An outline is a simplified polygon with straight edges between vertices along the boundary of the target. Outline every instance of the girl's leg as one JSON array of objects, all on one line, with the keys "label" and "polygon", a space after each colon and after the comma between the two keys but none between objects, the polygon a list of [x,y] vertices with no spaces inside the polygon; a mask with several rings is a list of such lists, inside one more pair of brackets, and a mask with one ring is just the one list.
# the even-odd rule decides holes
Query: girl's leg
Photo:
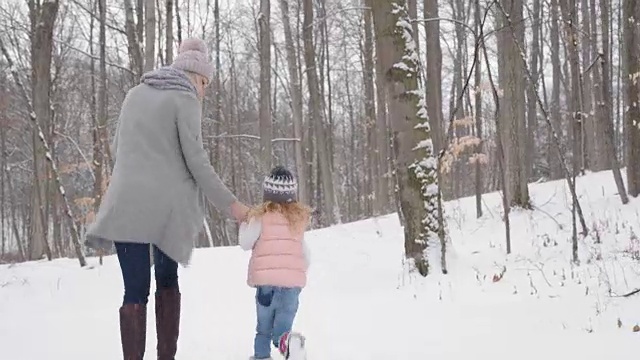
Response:
[{"label": "girl's leg", "polygon": [[257,318],[256,335],[254,341],[254,359],[269,359],[271,354],[271,340],[274,321],[274,288],[269,286],[259,286],[256,290],[256,306]]},{"label": "girl's leg", "polygon": [[177,350],[177,343],[179,334],[180,314],[181,297],[178,284],[178,264],[159,249],[158,247],[154,246],[154,260],[156,287],[155,298],[156,323],[157,337],[157,348],[158,360],[174,360]]},{"label": "girl's leg", "polygon": [[119,262],[121,268],[125,289],[123,303],[119,311],[120,315],[120,323],[121,341],[124,359],[131,359],[142,360],[144,355],[146,342],[146,306],[149,294],[150,280],[150,268],[149,245],[145,244],[122,243],[118,242],[115,245]]},{"label": "girl's leg", "polygon": [[299,305],[299,297],[301,290],[300,288],[281,288],[276,291],[274,298],[275,312],[273,327],[272,340],[275,347],[280,348],[280,338],[291,331],[292,327]]}]

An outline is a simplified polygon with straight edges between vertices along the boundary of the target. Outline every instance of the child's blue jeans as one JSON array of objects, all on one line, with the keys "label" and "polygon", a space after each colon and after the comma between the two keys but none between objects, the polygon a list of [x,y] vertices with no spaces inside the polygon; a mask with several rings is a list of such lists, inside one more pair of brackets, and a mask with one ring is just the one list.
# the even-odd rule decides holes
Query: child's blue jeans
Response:
[{"label": "child's blue jeans", "polygon": [[277,348],[281,336],[285,333],[291,331],[294,319],[298,309],[301,288],[289,288],[269,286],[258,286],[256,290],[256,298],[257,320],[256,334],[254,342],[254,355],[255,359],[266,359],[270,358],[271,352],[271,343]]}]

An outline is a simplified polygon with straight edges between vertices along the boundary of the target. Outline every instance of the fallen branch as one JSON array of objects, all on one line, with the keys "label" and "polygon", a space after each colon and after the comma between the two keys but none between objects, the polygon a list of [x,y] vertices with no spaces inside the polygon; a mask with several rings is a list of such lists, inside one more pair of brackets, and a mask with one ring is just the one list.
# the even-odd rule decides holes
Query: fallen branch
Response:
[{"label": "fallen branch", "polygon": [[625,298],[630,297],[636,294],[640,293],[640,288],[638,288],[628,293],[621,295],[615,295],[611,296],[614,297],[618,298],[623,297]]},{"label": "fallen branch", "polygon": [[65,191],[56,165],[52,158],[50,148],[45,138],[41,127],[37,119],[32,102],[28,96],[25,88],[19,76],[16,68],[1,38],[0,39],[0,49],[7,61],[9,68],[21,94],[25,100],[28,106],[29,114],[31,120],[35,128],[38,132],[38,136],[45,150],[45,155],[46,161],[50,168],[54,176],[58,193],[63,200],[63,204],[65,209],[65,214],[71,234],[74,247],[81,267],[86,266],[86,261],[80,244],[80,240],[79,232],[76,226],[70,205]]}]

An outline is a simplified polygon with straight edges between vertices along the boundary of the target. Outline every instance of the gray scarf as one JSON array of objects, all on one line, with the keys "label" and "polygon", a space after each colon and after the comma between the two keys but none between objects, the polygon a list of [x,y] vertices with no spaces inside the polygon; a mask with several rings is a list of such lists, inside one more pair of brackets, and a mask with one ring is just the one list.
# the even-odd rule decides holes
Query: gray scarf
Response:
[{"label": "gray scarf", "polygon": [[157,89],[166,90],[179,90],[191,92],[195,94],[197,93],[196,89],[185,72],[170,66],[165,66],[146,73],[141,77],[141,82]]}]

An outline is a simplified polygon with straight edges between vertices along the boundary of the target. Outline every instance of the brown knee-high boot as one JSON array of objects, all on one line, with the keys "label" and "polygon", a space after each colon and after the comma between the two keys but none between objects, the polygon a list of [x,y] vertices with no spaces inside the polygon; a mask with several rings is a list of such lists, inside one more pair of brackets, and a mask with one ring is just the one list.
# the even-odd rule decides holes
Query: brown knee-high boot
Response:
[{"label": "brown knee-high boot", "polygon": [[156,302],[155,306],[156,314],[157,346],[157,360],[175,360],[175,355],[177,351],[177,344],[179,333],[181,296],[178,288],[159,289],[156,294]]},{"label": "brown knee-high boot", "polygon": [[140,304],[126,304],[121,307],[119,311],[120,317],[120,326],[121,340],[124,360],[142,360],[145,352],[146,338],[146,305]]}]

